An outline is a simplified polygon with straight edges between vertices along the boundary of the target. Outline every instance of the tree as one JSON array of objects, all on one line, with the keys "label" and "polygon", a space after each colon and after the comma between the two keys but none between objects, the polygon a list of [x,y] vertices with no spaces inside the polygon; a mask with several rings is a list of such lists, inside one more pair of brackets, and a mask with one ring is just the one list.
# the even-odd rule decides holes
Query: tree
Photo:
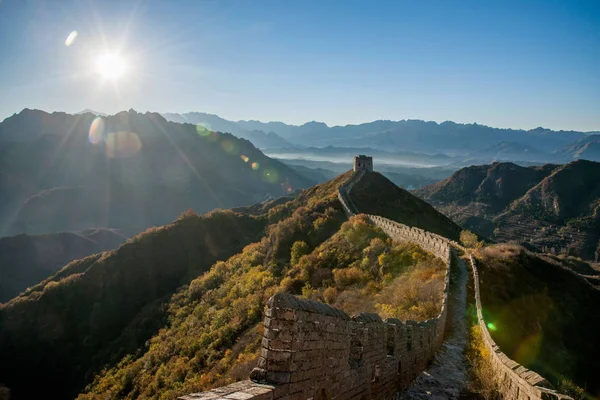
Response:
[{"label": "tree", "polygon": [[291,254],[290,261],[292,266],[296,265],[301,257],[304,255],[308,254],[310,251],[309,247],[306,242],[302,241],[296,241],[292,246],[291,250]]},{"label": "tree", "polygon": [[482,248],[484,245],[484,241],[480,241],[476,240],[478,239],[477,235],[472,232],[468,230],[463,230],[460,234],[460,240],[463,245],[468,248]]}]

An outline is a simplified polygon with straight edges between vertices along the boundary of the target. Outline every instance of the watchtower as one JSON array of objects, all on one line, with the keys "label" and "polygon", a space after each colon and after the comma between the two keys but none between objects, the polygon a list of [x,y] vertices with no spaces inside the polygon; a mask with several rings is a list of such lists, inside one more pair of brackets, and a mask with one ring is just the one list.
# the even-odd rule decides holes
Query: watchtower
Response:
[{"label": "watchtower", "polygon": [[359,155],[354,157],[354,163],[353,170],[356,171],[366,170],[367,171],[373,171],[373,164],[372,157],[364,155]]}]

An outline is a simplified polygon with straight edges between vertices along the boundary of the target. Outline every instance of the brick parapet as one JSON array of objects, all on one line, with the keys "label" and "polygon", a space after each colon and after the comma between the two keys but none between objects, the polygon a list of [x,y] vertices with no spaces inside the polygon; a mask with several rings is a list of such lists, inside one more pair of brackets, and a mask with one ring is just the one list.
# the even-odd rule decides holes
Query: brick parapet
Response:
[{"label": "brick parapet", "polygon": [[570,397],[559,393],[552,389],[548,381],[534,371],[529,370],[511,359],[502,352],[500,348],[493,340],[488,330],[487,325],[483,317],[480,291],[479,276],[475,259],[471,253],[469,257],[473,277],[477,319],[483,337],[483,341],[490,355],[490,360],[493,366],[494,376],[495,381],[503,398],[519,400],[530,400],[573,399]]}]

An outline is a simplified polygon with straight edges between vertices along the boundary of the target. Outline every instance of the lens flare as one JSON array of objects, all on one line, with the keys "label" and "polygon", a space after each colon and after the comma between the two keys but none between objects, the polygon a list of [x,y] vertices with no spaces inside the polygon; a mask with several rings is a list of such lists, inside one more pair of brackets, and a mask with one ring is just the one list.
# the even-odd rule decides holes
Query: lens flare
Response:
[{"label": "lens flare", "polygon": [[109,133],[106,138],[106,153],[109,158],[124,158],[132,156],[140,150],[142,146],[138,135],[132,132],[117,132],[113,133]]},{"label": "lens flare", "polygon": [[270,183],[277,183],[279,180],[279,175],[277,171],[275,169],[267,168],[262,171],[262,179],[267,182]]},{"label": "lens flare", "polygon": [[225,152],[231,155],[236,155],[239,151],[239,146],[234,142],[230,140],[225,140],[221,142],[221,146]]},{"label": "lens flare", "polygon": [[209,131],[209,135],[206,136],[206,139],[211,142],[217,142],[219,139],[219,135],[215,132],[213,131]]},{"label": "lens flare", "polygon": [[496,331],[497,329],[495,325],[493,323],[489,322],[488,324],[487,322],[487,328],[491,331]]},{"label": "lens flare", "polygon": [[196,130],[199,135],[205,137],[210,135],[210,129],[205,126],[202,124],[197,124],[196,126]]},{"label": "lens flare", "polygon": [[249,157],[246,156],[242,154],[241,156],[240,154],[240,158],[246,163],[249,161]]},{"label": "lens flare", "polygon": [[104,135],[104,120],[100,117],[96,117],[92,122],[90,126],[88,137],[89,142],[93,144],[97,144],[103,139]]},{"label": "lens flare", "polygon": [[65,46],[70,47],[75,41],[78,35],[78,32],[76,31],[72,31],[67,37],[65,41]]},{"label": "lens flare", "polygon": [[258,170],[259,168],[260,167],[258,162],[252,162],[251,167],[254,170]]},{"label": "lens flare", "polygon": [[540,352],[542,341],[543,341],[542,332],[531,335],[522,339],[517,348],[515,352],[515,359],[522,363],[526,365],[535,362],[538,358]]}]

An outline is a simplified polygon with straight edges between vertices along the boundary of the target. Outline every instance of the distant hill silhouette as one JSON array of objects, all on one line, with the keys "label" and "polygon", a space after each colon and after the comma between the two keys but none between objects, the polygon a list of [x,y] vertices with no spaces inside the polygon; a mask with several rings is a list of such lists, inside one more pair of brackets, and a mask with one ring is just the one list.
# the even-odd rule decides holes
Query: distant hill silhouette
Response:
[{"label": "distant hill silhouette", "polygon": [[216,115],[197,112],[192,112],[183,114],[173,113],[164,113],[162,114],[167,120],[180,123],[200,124],[212,130],[230,133],[241,138],[249,140],[256,146],[260,148],[279,147],[284,147],[291,146],[290,143],[277,134],[270,131],[265,131],[251,128],[247,129],[234,122],[226,120]]},{"label": "distant hill silhouette", "polygon": [[594,161],[600,161],[600,134],[596,134],[587,136],[570,145],[569,145],[557,152],[557,155],[570,160],[573,159],[582,159]]},{"label": "distant hill silhouette", "polygon": [[89,109],[85,109],[81,111],[77,113],[76,112],[76,116],[78,114],[84,114],[89,113],[98,116],[108,116],[108,114],[101,112],[96,111]]},{"label": "distant hill silhouette", "polygon": [[0,123],[0,222],[0,234],[37,234],[67,231],[77,231],[88,228],[116,228],[136,233],[150,226],[167,223],[189,208],[202,212],[217,208],[227,208],[249,204],[285,194],[296,189],[309,186],[312,182],[281,163],[265,156],[249,142],[227,133],[217,133],[191,125],[168,122],[158,114],[141,114],[132,110],[107,117],[98,118],[90,113],[73,115],[26,109]]},{"label": "distant hill silhouette", "polygon": [[523,241],[538,248],[549,247],[561,248],[572,247],[578,255],[592,259],[600,238],[600,163],[583,160],[579,160],[563,165],[549,164],[537,167],[523,167],[510,163],[498,163],[461,169],[445,180],[414,191],[417,195],[428,201],[463,226],[499,241]]},{"label": "distant hill silhouette", "polygon": [[522,144],[517,142],[511,142],[503,141],[486,148],[477,150],[476,152],[468,154],[468,157],[476,159],[482,159],[497,160],[501,161],[506,160],[540,162],[547,162],[553,158],[553,156],[547,153],[542,152],[531,146]]},{"label": "distant hill silhouette", "polygon": [[[550,162],[570,160],[556,160],[552,155],[542,159],[542,155],[557,152],[566,146],[586,137],[586,133],[574,131],[555,131],[540,127],[529,130],[495,128],[475,123],[465,124],[448,121],[440,123],[420,120],[402,120],[398,121],[380,120],[355,125],[335,126],[330,127],[321,122],[312,121],[301,125],[292,125],[281,122],[239,121],[226,120],[215,115],[202,113],[192,113],[180,114],[164,113],[165,117],[178,122],[189,121],[195,123],[205,122],[220,127],[215,129],[237,134],[241,131],[261,131],[265,133],[273,133],[295,145],[319,147],[331,146],[344,147],[370,147],[381,150],[456,155],[464,156],[475,151],[491,148],[500,144],[501,148],[495,150],[495,154],[506,158],[496,158],[505,161],[533,161]],[[288,147],[284,145],[274,144],[270,146],[256,143],[260,147]],[[535,159],[521,159],[528,155],[533,155]],[[599,132],[588,132],[587,135]]]},{"label": "distant hill silhouette", "polygon": [[115,230],[103,229],[94,229],[76,233],[67,232],[52,234],[31,236],[22,234],[17,236],[0,238],[0,302],[5,302],[14,297],[27,288],[45,279],[56,272],[60,268],[73,260],[85,257],[92,254],[114,249],[127,240],[123,234]]}]

